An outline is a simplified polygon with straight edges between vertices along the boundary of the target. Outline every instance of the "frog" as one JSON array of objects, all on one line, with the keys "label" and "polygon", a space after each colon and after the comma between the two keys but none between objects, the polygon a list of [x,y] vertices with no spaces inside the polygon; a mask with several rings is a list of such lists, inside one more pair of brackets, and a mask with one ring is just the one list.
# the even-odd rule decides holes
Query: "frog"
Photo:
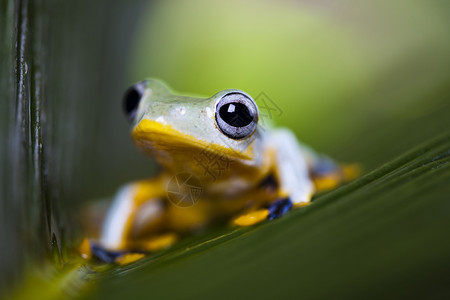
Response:
[{"label": "frog", "polygon": [[244,227],[283,217],[291,210],[309,205],[313,195],[319,191],[332,188],[343,182],[355,177],[356,169],[339,163],[299,142],[293,132],[286,128],[276,128],[262,123],[258,105],[250,95],[240,89],[225,89],[209,97],[192,97],[173,92],[168,85],[157,79],[146,79],[131,86],[125,93],[123,99],[123,109],[131,127],[131,136],[137,147],[154,158],[163,169],[157,176],[126,184],[117,192],[104,220],[99,240],[91,245],[94,254],[105,261],[126,263],[142,257],[142,253],[154,252],[172,246],[180,237],[201,231],[218,222],[228,222],[231,226]]}]

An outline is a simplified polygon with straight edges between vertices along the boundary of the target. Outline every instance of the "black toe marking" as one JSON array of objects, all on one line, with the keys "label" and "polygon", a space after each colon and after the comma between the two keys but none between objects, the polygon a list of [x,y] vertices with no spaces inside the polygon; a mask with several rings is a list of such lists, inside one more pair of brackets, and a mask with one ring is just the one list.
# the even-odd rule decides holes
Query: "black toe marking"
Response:
[{"label": "black toe marking", "polygon": [[271,220],[282,217],[284,215],[292,208],[293,204],[289,197],[283,199],[281,199],[269,205],[267,208],[269,210],[269,214],[267,218],[269,220]]},{"label": "black toe marking", "polygon": [[91,244],[91,250],[93,257],[94,257],[103,262],[109,263],[113,263],[117,257],[125,253],[126,252],[120,251],[115,251],[107,250],[98,245],[94,244]]}]

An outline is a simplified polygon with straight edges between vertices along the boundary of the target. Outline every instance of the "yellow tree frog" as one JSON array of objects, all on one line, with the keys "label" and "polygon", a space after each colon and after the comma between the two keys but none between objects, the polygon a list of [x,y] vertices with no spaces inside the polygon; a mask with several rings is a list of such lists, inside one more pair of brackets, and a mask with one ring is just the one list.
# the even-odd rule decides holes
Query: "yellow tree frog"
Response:
[{"label": "yellow tree frog", "polygon": [[267,128],[259,124],[258,106],[251,96],[241,90],[231,89],[221,91],[209,98],[197,98],[175,95],[161,82],[154,80],[145,80],[130,87],[125,94],[123,101],[125,112],[131,124],[131,134],[135,143],[142,151],[155,157],[164,170],[156,177],[128,184],[119,190],[106,216],[99,241],[92,247],[96,255],[106,261],[120,261],[122,253],[157,250],[173,244],[179,236],[200,230],[213,222],[230,220],[235,226],[246,226],[281,217],[292,208],[304,206],[310,203],[311,197],[317,188],[333,187],[350,175],[349,170],[335,163],[326,156],[316,154],[307,147],[299,143],[291,130]]}]

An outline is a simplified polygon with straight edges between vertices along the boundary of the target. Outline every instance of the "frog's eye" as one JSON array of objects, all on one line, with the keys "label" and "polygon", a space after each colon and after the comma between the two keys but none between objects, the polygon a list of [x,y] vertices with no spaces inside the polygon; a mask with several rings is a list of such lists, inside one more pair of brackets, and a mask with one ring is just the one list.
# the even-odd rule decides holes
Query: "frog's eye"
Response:
[{"label": "frog's eye", "polygon": [[234,92],[225,95],[219,100],[216,106],[216,122],[220,130],[227,136],[234,139],[241,139],[250,136],[255,131],[258,119],[258,110],[254,100],[244,93]]},{"label": "frog's eye", "polygon": [[123,107],[124,111],[130,122],[132,122],[134,119],[136,115],[138,107],[145,89],[145,81],[136,84],[127,89],[127,90],[124,95],[123,100]]}]

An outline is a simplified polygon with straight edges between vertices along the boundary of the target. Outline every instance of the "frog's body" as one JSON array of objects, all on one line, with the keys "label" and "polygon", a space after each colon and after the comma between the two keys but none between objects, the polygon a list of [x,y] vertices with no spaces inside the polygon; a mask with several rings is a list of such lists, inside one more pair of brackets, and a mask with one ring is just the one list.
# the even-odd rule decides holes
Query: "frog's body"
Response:
[{"label": "frog's body", "polygon": [[258,107],[250,96],[240,90],[224,90],[207,99],[186,97],[173,95],[160,83],[154,80],[147,80],[132,86],[125,96],[125,109],[132,123],[132,136],[139,148],[155,157],[165,170],[158,177],[129,184],[119,191],[105,221],[100,240],[101,247],[111,250],[154,249],[173,243],[178,235],[200,229],[215,221],[230,219],[237,225],[244,226],[281,216],[292,207],[308,204],[315,189],[314,180],[321,178],[333,186],[346,177],[342,169],[325,156],[319,156],[300,144],[289,130],[264,128],[258,125]]}]

